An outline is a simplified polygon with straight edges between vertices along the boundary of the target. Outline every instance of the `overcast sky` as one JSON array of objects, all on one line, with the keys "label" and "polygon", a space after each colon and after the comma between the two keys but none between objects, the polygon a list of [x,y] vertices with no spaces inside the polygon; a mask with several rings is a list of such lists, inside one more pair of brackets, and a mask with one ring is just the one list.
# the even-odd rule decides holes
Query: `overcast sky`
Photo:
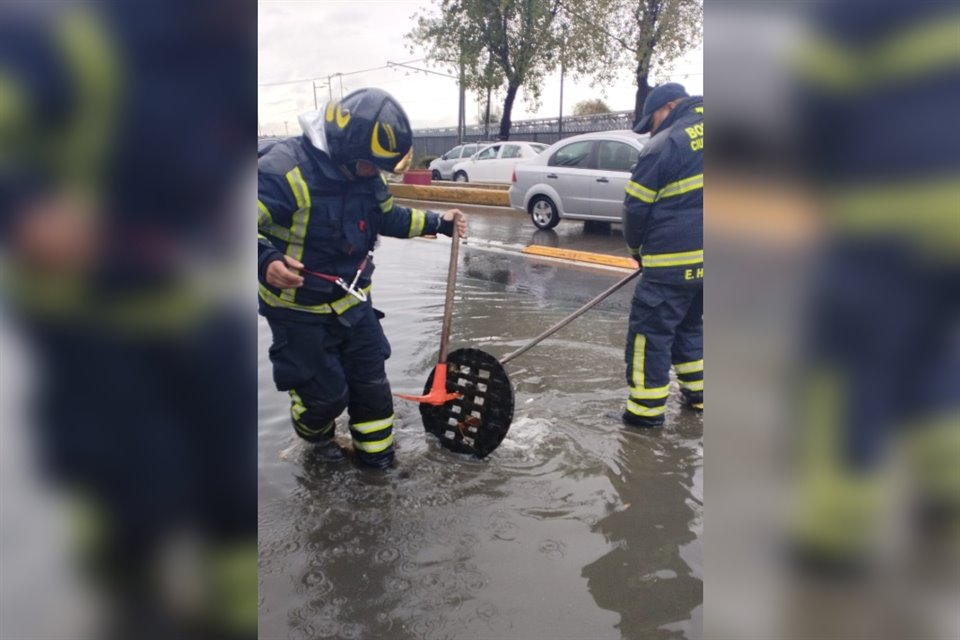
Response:
[{"label": "overcast sky", "polygon": [[[435,10],[428,0],[259,0],[258,71],[259,123],[262,134],[300,133],[296,115],[314,108],[314,91],[310,78],[317,78],[317,102],[322,103],[332,93],[336,97],[351,90],[367,86],[376,86],[391,92],[405,108],[415,128],[455,126],[457,121],[458,92],[455,79],[396,68],[383,68],[387,62],[407,62],[414,67],[427,68],[424,49],[410,50],[404,35],[414,27],[413,13]],[[629,71],[624,70],[618,82],[600,87],[590,87],[589,79],[575,80],[568,74],[564,81],[563,107],[565,116],[571,114],[575,104],[585,99],[601,98],[614,110],[632,110],[635,90]],[[522,87],[513,111],[513,120],[537,117],[556,117],[559,112],[560,77],[559,71],[545,81],[539,108],[535,109],[527,101]],[[684,83],[692,94],[702,93],[702,49],[698,49],[676,63],[671,79]],[[475,94],[467,93],[467,119],[470,124],[477,122],[479,112]],[[326,87],[326,76],[338,73],[346,74],[332,79],[331,88]],[[291,80],[304,80],[288,84],[274,84]],[[445,72],[443,68],[429,67],[432,71]]]}]

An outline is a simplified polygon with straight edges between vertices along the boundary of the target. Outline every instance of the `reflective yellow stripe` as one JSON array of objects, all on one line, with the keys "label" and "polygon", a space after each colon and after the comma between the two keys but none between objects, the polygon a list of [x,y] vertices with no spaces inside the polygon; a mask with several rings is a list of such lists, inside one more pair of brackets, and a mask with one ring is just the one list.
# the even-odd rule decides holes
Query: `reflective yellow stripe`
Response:
[{"label": "reflective yellow stripe", "polygon": [[656,417],[664,414],[666,409],[665,405],[654,407],[647,407],[636,403],[631,400],[627,400],[627,410],[634,414],[643,417]]},{"label": "reflective yellow stripe", "polygon": [[289,230],[275,223],[268,208],[258,199],[258,229],[261,233],[262,238],[269,239],[262,235],[265,234],[284,241],[290,243],[291,239],[291,234]]},{"label": "reflective yellow stripe", "polygon": [[295,420],[298,420],[306,410],[306,407],[298,394],[295,390],[290,390],[289,394],[293,402],[291,409],[291,412]]},{"label": "reflective yellow stripe", "polygon": [[388,428],[392,426],[394,421],[394,416],[393,414],[387,418],[360,423],[351,424],[351,428],[361,434],[368,434]]},{"label": "reflective yellow stripe", "polygon": [[416,237],[421,235],[424,228],[426,216],[424,210],[415,209],[411,209],[411,220],[409,232],[409,237]]},{"label": "reflective yellow stripe", "polygon": [[656,200],[661,200],[665,198],[677,196],[692,191],[703,188],[703,173],[666,185],[656,195]]},{"label": "reflective yellow stripe", "polygon": [[[297,261],[301,261],[303,256],[304,242],[309,222],[311,200],[308,187],[302,176],[299,166],[285,174],[296,201],[298,209],[293,215],[288,242],[287,254]],[[297,289],[289,288],[281,292],[281,299],[292,303]]]},{"label": "reflective yellow stripe", "polygon": [[261,226],[274,223],[271,215],[268,209],[263,202],[258,199],[257,203],[258,205],[258,225]]},{"label": "reflective yellow stripe", "polygon": [[248,541],[223,544],[219,540],[216,547],[204,552],[212,555],[208,581],[209,587],[209,613],[216,622],[218,629],[223,629],[229,637],[248,636],[251,630],[256,630],[258,621],[256,605],[258,600],[258,552],[257,539]]},{"label": "reflective yellow stripe", "polygon": [[326,429],[319,430],[315,430],[308,427],[301,422],[298,418],[294,418],[295,431],[296,430],[303,433],[308,436],[315,436],[320,434],[326,431]]},{"label": "reflective yellow stripe", "polygon": [[655,388],[641,388],[631,387],[631,397],[634,399],[659,399],[667,397],[669,393],[669,385]]},{"label": "reflective yellow stripe", "polygon": [[28,101],[20,84],[12,74],[0,72],[0,126],[6,131],[13,131],[25,123],[29,115]]},{"label": "reflective yellow stripe", "polygon": [[644,202],[651,203],[667,198],[676,196],[703,188],[703,173],[668,184],[656,192],[642,185],[633,181],[629,181],[625,190],[627,194]]},{"label": "reflective yellow stripe", "polygon": [[260,230],[270,236],[284,241],[291,244],[292,236],[289,230],[274,224],[275,225],[267,225],[260,228]]},{"label": "reflective yellow stripe", "polygon": [[685,374],[703,371],[703,360],[702,360],[676,364],[673,365],[675,372],[679,374]]},{"label": "reflective yellow stripe", "polygon": [[678,380],[679,384],[681,388],[690,391],[703,391],[704,385],[704,381],[700,380],[689,382],[681,380]]},{"label": "reflective yellow stripe", "polygon": [[698,402],[700,403],[691,403],[691,407],[693,408],[702,410],[704,407],[702,402]]},{"label": "reflective yellow stripe", "polygon": [[673,266],[692,265],[702,263],[704,256],[702,248],[701,250],[675,253],[656,254],[644,255],[641,261],[643,267],[666,267]]},{"label": "reflective yellow stripe", "polygon": [[[348,294],[348,295],[333,302],[330,305],[335,313],[339,315],[351,308],[360,302],[360,300],[354,296]],[[369,292],[372,285],[370,285],[362,290],[365,293]]]},{"label": "reflective yellow stripe", "polygon": [[379,453],[389,448],[394,442],[394,437],[392,434],[382,440],[370,442],[353,441],[354,448],[367,453]]},{"label": "reflective yellow stripe", "polygon": [[633,248],[628,245],[628,251],[631,256],[635,258],[639,258],[640,256],[641,251],[640,247]]},{"label": "reflective yellow stripe", "polygon": [[[277,296],[265,286],[261,284],[259,287],[259,295],[269,306],[281,308],[286,308],[299,311],[316,314],[342,313],[356,305],[360,302],[357,298],[349,294],[329,304],[313,305],[314,306],[302,305],[285,300]],[[363,288],[363,292],[368,294],[373,285]]]},{"label": "reflective yellow stripe", "polygon": [[950,18],[933,20],[911,28],[900,30],[884,41],[872,46],[859,48],[845,47],[826,39],[812,38],[804,43],[797,63],[808,78],[837,91],[847,93],[864,89],[869,86],[908,78],[914,80],[921,74],[939,72],[955,64],[960,58],[957,35],[960,24],[955,16]]},{"label": "reflective yellow stripe", "polygon": [[631,180],[627,184],[625,190],[627,194],[644,202],[651,203],[655,202],[657,198],[657,192],[650,189]]},{"label": "reflective yellow stripe", "polygon": [[112,35],[110,26],[93,11],[81,9],[63,12],[56,21],[58,43],[62,48],[62,59],[68,67],[67,72],[71,80],[71,115],[58,131],[55,152],[48,155],[56,165],[57,174],[64,182],[72,184],[97,184],[101,181],[107,159],[117,140],[116,123],[120,98],[123,94],[120,45]]},{"label": "reflective yellow stripe", "polygon": [[[829,206],[831,229],[846,234],[856,233],[868,238],[893,234],[911,244],[919,244],[926,253],[924,257],[934,256],[955,260],[956,252],[960,247],[960,215],[957,210],[960,199],[960,181],[955,178],[942,178],[913,182],[902,182],[880,185],[851,185],[830,195]],[[904,211],[911,211],[909,216],[904,215]]]},{"label": "reflective yellow stripe", "polygon": [[298,417],[294,417],[293,419],[295,431],[299,434],[309,437],[312,437],[320,435],[331,435],[334,427],[334,421],[332,421],[323,426],[318,429],[313,429],[306,426]]},{"label": "reflective yellow stripe", "polygon": [[644,372],[645,336],[641,334],[635,335],[634,347],[633,370],[633,388],[644,388]]},{"label": "reflective yellow stripe", "polygon": [[393,195],[386,200],[380,203],[380,208],[383,213],[389,213],[393,209],[394,205],[394,200]]}]

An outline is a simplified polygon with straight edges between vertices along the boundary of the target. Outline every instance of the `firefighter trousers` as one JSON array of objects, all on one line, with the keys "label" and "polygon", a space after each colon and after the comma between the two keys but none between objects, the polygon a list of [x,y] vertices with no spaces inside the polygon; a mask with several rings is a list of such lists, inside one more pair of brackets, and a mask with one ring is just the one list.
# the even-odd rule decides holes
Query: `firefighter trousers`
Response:
[{"label": "firefighter trousers", "polygon": [[367,303],[366,308],[349,327],[334,315],[317,322],[296,322],[267,318],[273,334],[273,341],[269,353],[277,390],[289,392],[291,400],[291,418],[295,432],[301,438],[312,443],[321,443],[333,439],[335,420],[346,408],[349,415],[349,426],[354,448],[360,461],[375,466],[384,466],[392,461],[394,454],[393,422],[394,416],[391,391],[385,372],[385,360],[390,356],[390,347],[372,306]]},{"label": "firefighter trousers", "polygon": [[669,390],[669,372],[672,365],[676,374],[680,389],[686,403],[701,410],[703,405],[703,293],[702,282],[694,284],[670,284],[651,282],[642,277],[633,296],[625,354],[626,376],[630,391],[625,418],[632,424],[656,426],[663,423]]}]

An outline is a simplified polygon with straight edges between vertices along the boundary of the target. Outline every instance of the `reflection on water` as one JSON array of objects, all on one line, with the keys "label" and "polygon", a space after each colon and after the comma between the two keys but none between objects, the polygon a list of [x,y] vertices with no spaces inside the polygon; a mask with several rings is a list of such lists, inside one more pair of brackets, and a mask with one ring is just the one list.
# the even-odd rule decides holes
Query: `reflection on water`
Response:
[{"label": "reflection on water", "polygon": [[[416,405],[397,401],[398,470],[383,476],[350,464],[321,465],[291,436],[285,396],[273,390],[266,353],[270,330],[260,327],[260,633],[268,638],[612,638],[699,637],[701,592],[702,421],[672,402],[666,431],[650,434],[624,430],[617,419],[626,393],[621,356],[630,292],[622,292],[507,367],[518,397],[514,423],[503,445],[483,462],[449,453],[424,434]],[[502,357],[603,290],[620,274],[585,270],[471,249],[464,246],[450,348],[472,346]],[[379,250],[375,305],[388,314],[383,324],[394,349],[387,371],[395,391],[419,392],[437,356],[448,242],[386,240]],[[338,436],[349,441],[342,424]]]}]

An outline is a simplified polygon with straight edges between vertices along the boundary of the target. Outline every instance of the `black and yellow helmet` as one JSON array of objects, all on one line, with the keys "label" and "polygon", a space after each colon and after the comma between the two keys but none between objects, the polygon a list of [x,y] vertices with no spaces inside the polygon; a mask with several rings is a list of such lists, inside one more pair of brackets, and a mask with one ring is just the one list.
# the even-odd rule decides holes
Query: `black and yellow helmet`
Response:
[{"label": "black and yellow helmet", "polygon": [[412,154],[412,130],[404,110],[392,96],[383,90],[372,88],[365,88],[350,93],[339,101],[332,101],[326,105],[324,117],[325,134],[331,157],[337,164],[350,165],[360,160],[369,161],[384,171],[402,173],[409,165]]}]

